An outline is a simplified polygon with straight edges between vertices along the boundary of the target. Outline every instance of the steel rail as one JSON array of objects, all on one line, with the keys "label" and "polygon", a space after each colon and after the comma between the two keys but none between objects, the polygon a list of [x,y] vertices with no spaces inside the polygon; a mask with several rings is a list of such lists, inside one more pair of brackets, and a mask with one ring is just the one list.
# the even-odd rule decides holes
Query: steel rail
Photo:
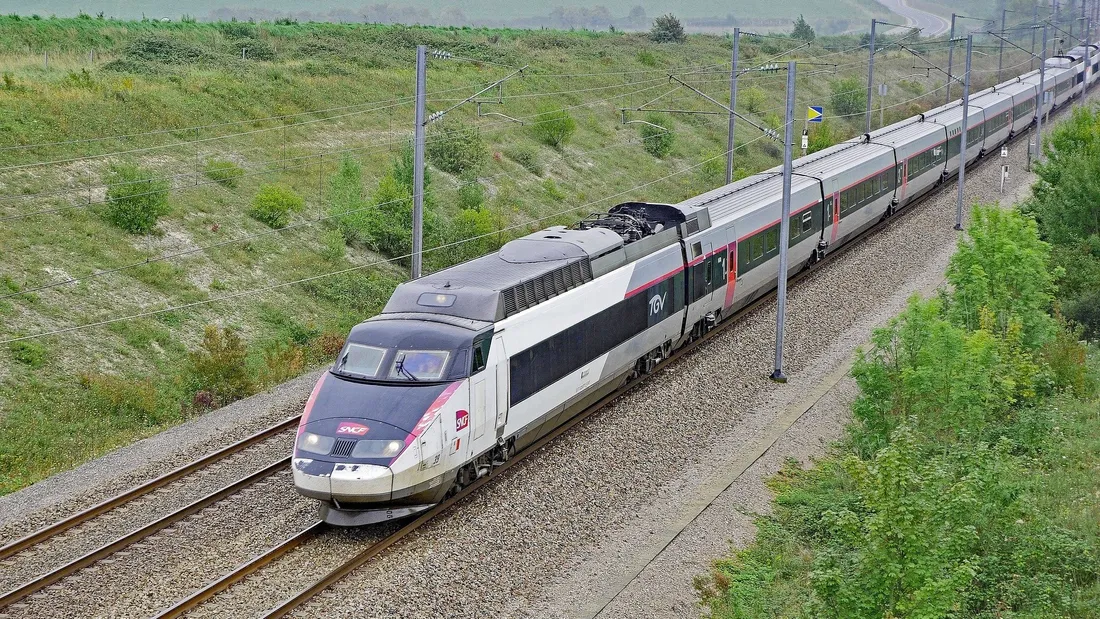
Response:
[{"label": "steel rail", "polygon": [[191,474],[213,463],[243,450],[291,428],[301,419],[299,415],[287,419],[228,446],[203,457],[57,522],[40,529],[0,548],[0,561],[42,542],[71,528],[84,523],[122,505]]},{"label": "steel rail", "polygon": [[174,619],[190,612],[206,601],[296,548],[320,535],[330,527],[322,521],[318,521],[309,527],[292,536],[286,540],[249,560],[205,587],[178,601],[172,606],[155,615],[155,619]]},{"label": "steel rail", "polygon": [[[630,380],[511,458],[488,475],[477,480],[449,499],[417,517],[401,528],[377,543],[367,548],[327,574],[313,584],[271,609],[264,615],[264,619],[275,619],[283,617],[371,560],[500,474],[591,416],[650,377],[661,374],[684,356],[689,354],[741,321],[765,304],[775,300],[776,289],[772,288],[700,337],[677,350],[652,372]],[[794,285],[836,258],[888,228],[894,222],[906,218],[934,196],[941,195],[948,184],[944,180],[902,210],[880,220],[840,247],[830,252],[815,265],[804,268],[788,280]],[[1010,138],[1004,144],[1013,143],[1031,132],[1031,126]],[[981,165],[990,159],[982,157],[968,165],[972,168]],[[1072,104],[1061,108],[1067,110]]]},{"label": "steel rail", "polygon": [[223,499],[260,480],[286,468],[291,460],[289,456],[277,461],[204,497],[199,499],[180,509],[96,549],[11,591],[0,596],[0,609],[4,608],[119,551]]}]

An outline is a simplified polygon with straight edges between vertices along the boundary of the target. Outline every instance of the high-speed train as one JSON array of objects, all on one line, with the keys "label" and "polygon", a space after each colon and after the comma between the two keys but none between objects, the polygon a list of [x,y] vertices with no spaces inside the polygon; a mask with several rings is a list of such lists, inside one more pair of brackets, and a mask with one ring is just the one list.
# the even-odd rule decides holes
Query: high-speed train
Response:
[{"label": "high-speed train", "polygon": [[[778,279],[782,170],[776,167],[677,204],[623,203],[570,227],[557,226],[511,241],[495,253],[399,285],[380,314],[354,327],[333,366],[319,379],[304,409],[293,454],[293,479],[299,493],[320,500],[323,520],[340,526],[368,524],[423,512],[492,469],[632,377],[649,372],[677,349],[772,288]],[[865,229],[911,203],[957,172],[962,155],[968,164],[1029,126],[1039,113],[1066,104],[1099,76],[1097,46],[1076,48],[1047,62],[1044,89],[1051,94],[1040,98],[1038,70],[974,94],[968,107],[968,145],[960,147],[963,107],[960,100],[794,161],[788,276],[812,264]]]}]

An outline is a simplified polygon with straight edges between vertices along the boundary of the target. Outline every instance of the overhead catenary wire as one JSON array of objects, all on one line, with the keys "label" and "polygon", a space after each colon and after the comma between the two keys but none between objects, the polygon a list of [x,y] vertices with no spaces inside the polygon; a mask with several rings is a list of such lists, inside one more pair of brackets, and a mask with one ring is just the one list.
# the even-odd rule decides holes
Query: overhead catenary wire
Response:
[{"label": "overhead catenary wire", "polygon": [[[349,215],[378,209],[382,207],[406,201],[411,198],[404,197],[384,202],[366,205],[362,207],[310,218],[281,227],[256,233],[248,234],[207,245],[150,257],[115,267],[99,270],[82,277],[71,277],[0,295],[0,300],[23,296],[65,286],[83,283],[95,278],[117,273],[155,263],[162,262],[206,252],[210,250],[250,241],[317,224]],[[511,176],[526,172],[526,170],[505,172],[461,182],[457,186],[446,189],[456,190],[462,187],[502,177]],[[577,153],[579,155],[589,155],[599,152],[634,145],[644,141],[640,138],[631,138],[626,141]]]},{"label": "overhead catenary wire", "polygon": [[[351,267],[317,275],[241,291],[213,298],[196,301],[154,310],[149,310],[125,316],[102,320],[1,340],[0,345],[74,332],[104,326],[121,322],[223,302],[264,293],[333,276],[361,270],[370,267],[406,259],[411,257],[412,253],[392,258],[382,259]],[[724,152],[659,178],[577,206],[527,222],[516,224],[491,232],[425,249],[424,254],[446,249],[499,234],[503,232],[525,227],[605,202],[669,179],[701,167],[711,160],[725,157],[727,153]],[[760,136],[735,148],[734,150],[746,147],[764,136]]]},{"label": "overhead catenary wire", "polygon": [[[309,163],[295,167],[286,165],[289,161],[318,160],[326,156],[338,155],[384,149],[395,144],[400,144],[408,141],[408,136],[402,138],[366,147],[350,148],[300,156],[287,159],[272,160],[278,167],[249,174],[245,176],[259,176],[285,170],[312,167]],[[109,203],[110,199],[106,197],[98,200],[91,200],[39,210],[2,216],[0,222],[22,219],[35,216],[53,214],[69,210],[88,208]],[[598,100],[586,102],[553,110],[560,111],[582,108],[661,87],[661,83],[629,93],[622,93]],[[498,121],[479,125],[479,130],[490,132],[512,127],[511,121]],[[531,125],[554,122],[554,119],[536,120],[546,112],[542,112],[519,118]],[[184,186],[180,190],[185,190],[217,184],[217,180],[209,179]],[[131,194],[127,197],[140,197],[158,194],[173,190],[154,189],[143,193]],[[434,136],[436,140],[445,139],[451,134],[461,130],[457,130]],[[87,191],[87,188],[78,188],[64,193],[69,194]]]}]

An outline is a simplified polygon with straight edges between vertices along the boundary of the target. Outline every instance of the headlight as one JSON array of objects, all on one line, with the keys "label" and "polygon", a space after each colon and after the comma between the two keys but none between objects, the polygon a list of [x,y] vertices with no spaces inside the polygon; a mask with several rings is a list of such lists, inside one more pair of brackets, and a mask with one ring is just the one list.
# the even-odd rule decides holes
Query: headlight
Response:
[{"label": "headlight", "polygon": [[397,440],[360,440],[357,443],[351,455],[356,458],[369,458],[392,457],[400,453],[404,446],[404,442]]},{"label": "headlight", "polygon": [[335,438],[322,436],[309,432],[303,432],[299,437],[297,445],[300,450],[321,455],[325,455],[330,452],[335,442]]}]

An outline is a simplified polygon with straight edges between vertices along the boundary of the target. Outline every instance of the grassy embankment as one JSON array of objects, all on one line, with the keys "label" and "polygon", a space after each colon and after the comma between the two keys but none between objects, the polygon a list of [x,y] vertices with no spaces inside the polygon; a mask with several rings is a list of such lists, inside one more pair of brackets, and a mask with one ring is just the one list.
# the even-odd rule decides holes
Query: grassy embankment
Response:
[{"label": "grassy embankment", "polygon": [[[1032,197],[1022,211],[979,208],[947,271],[952,290],[926,302],[914,299],[904,313],[875,334],[871,347],[859,357],[853,372],[861,390],[846,439],[809,471],[793,463],[770,483],[777,494],[773,515],[759,519],[756,543],[716,563],[696,584],[713,617],[883,617],[1096,618],[1100,614],[1100,350],[1077,341],[1100,338],[1100,219],[1099,215],[1100,112],[1080,109],[1053,133]],[[1077,322],[1066,323],[1059,308]]]},{"label": "grassy embankment", "polygon": [[[10,491],[163,427],[288,378],[328,360],[349,326],[377,311],[407,270],[400,258],[408,248],[408,168],[400,163],[410,134],[414,46],[419,42],[475,60],[431,60],[428,111],[442,110],[525,64],[526,76],[504,85],[505,104],[483,107],[525,121],[523,127],[499,116],[477,118],[468,104],[429,131],[430,186],[427,248],[482,237],[426,255],[429,270],[491,250],[510,237],[630,200],[677,201],[723,182],[724,117],[631,114],[666,126],[671,133],[640,140],[646,125],[619,125],[618,107],[635,107],[660,96],[659,107],[715,111],[704,100],[682,90],[672,93],[665,71],[678,67],[712,68],[687,78],[719,100],[727,97],[728,39],[696,35],[679,44],[653,44],[644,35],[415,28],[325,24],[170,23],[0,17],[0,288],[0,341],[192,303],[202,305],[0,346],[0,492]],[[821,104],[853,114],[812,129],[813,145],[823,146],[860,131],[864,52],[836,53],[859,42],[840,37],[797,51],[796,57],[838,64],[806,66],[799,81],[799,104]],[[875,66],[891,84],[886,121],[902,118],[938,99],[939,78],[911,71],[915,58],[887,49]],[[784,76],[754,73],[742,77],[738,109],[762,123],[779,127]],[[778,164],[779,148],[741,122],[736,166],[739,176]],[[747,67],[800,45],[787,39],[744,39],[741,49]],[[218,298],[338,271],[347,272],[221,302]],[[78,283],[22,293],[71,278]],[[225,330],[203,336],[211,323]]]}]

